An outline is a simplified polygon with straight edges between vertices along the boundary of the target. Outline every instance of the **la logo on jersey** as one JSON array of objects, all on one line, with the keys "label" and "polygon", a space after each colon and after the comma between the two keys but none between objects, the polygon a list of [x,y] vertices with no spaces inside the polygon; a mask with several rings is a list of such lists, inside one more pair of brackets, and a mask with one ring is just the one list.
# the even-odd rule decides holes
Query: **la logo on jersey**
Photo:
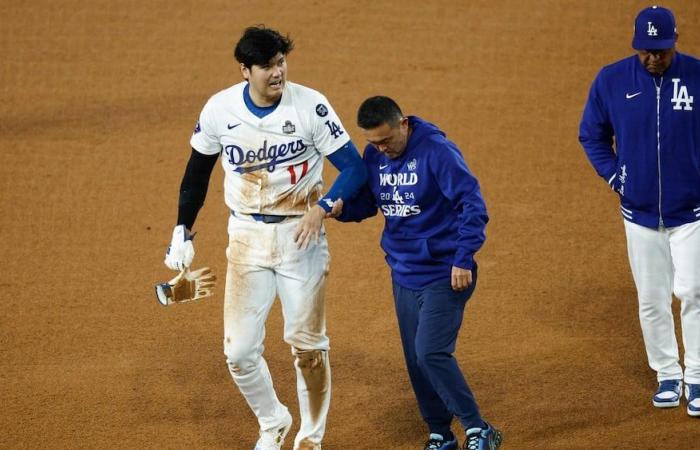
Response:
[{"label": "la logo on jersey", "polygon": [[394,187],[393,190],[392,200],[396,203],[399,204],[403,204],[404,202],[403,198],[402,197],[397,188],[398,187]]},{"label": "la logo on jersey", "polygon": [[[692,111],[692,105],[694,97],[689,95],[687,87],[683,85],[679,85],[681,79],[677,78],[672,79],[674,89],[673,96],[670,102],[674,103],[673,110],[679,110]],[[681,104],[684,104],[682,108]]]},{"label": "la logo on jersey", "polygon": [[652,22],[648,22],[648,28],[647,30],[648,36],[657,36],[658,34],[657,28],[653,26]]}]

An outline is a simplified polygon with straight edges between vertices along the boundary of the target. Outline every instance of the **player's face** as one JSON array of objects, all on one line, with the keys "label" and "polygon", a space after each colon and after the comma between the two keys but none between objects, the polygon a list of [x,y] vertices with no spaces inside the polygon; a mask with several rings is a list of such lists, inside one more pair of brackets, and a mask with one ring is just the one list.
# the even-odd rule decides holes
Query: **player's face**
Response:
[{"label": "player's face", "polygon": [[249,69],[241,63],[241,70],[243,77],[249,81],[250,87],[250,94],[253,101],[258,107],[270,106],[277,102],[280,98],[286,81],[287,67],[286,57],[281,53],[277,53],[266,65],[254,65]]},{"label": "player's face", "polygon": [[639,50],[637,51],[641,64],[651,73],[657,75],[663,74],[670,65],[675,53],[675,48],[659,50]]},{"label": "player's face", "polygon": [[366,140],[371,144],[379,151],[391,159],[396,159],[403,153],[406,147],[409,133],[408,118],[401,118],[398,123],[392,127],[387,122],[375,128],[363,130]]}]

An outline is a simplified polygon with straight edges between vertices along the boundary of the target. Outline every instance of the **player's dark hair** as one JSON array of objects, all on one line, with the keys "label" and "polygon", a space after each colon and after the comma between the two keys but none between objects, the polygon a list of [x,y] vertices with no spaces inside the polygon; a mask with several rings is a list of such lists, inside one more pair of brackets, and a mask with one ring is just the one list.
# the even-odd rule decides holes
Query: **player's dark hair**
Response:
[{"label": "player's dark hair", "polygon": [[357,115],[357,123],[360,128],[365,129],[372,129],[380,126],[386,123],[393,128],[398,125],[398,123],[403,116],[400,108],[396,102],[390,98],[385,96],[375,96],[367,99],[360,105]]},{"label": "player's dark hair", "polygon": [[249,69],[254,65],[264,66],[276,55],[279,53],[286,55],[293,50],[294,46],[293,41],[287,36],[282,36],[278,31],[267,28],[263,25],[259,25],[246,28],[243,33],[235,48],[234,55],[237,61],[243,64]]}]

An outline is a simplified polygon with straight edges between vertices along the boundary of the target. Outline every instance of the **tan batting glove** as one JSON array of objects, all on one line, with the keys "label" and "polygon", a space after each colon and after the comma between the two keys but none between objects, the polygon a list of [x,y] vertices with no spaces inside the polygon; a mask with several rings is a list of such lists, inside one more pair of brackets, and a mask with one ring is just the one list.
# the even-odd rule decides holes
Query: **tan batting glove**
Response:
[{"label": "tan batting glove", "polygon": [[183,303],[202,299],[213,295],[216,284],[216,277],[212,272],[210,268],[206,267],[192,272],[187,268],[183,269],[175,278],[166,283],[156,284],[155,289],[158,300],[164,307],[174,303]]}]

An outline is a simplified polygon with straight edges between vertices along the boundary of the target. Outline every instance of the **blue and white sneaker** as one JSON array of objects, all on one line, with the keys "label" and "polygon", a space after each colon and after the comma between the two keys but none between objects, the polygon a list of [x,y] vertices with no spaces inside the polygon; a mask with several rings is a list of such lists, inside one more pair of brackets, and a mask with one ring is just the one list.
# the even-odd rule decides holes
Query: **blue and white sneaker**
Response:
[{"label": "blue and white sneaker", "polygon": [[456,438],[451,439],[453,440],[445,440],[443,435],[435,433],[431,433],[428,440],[425,445],[424,450],[458,450],[458,444]]},{"label": "blue and white sneaker", "polygon": [[687,409],[688,415],[693,416],[700,416],[700,384],[691,384],[685,383],[685,395],[688,402]]},{"label": "blue and white sneaker", "polygon": [[682,388],[682,380],[664,380],[659,383],[659,387],[653,397],[653,406],[661,408],[679,407]]},{"label": "blue and white sneaker", "polygon": [[488,428],[471,428],[466,431],[466,439],[464,443],[463,450],[497,450],[500,446],[503,439],[503,433],[491,425],[487,422],[484,422]]}]

